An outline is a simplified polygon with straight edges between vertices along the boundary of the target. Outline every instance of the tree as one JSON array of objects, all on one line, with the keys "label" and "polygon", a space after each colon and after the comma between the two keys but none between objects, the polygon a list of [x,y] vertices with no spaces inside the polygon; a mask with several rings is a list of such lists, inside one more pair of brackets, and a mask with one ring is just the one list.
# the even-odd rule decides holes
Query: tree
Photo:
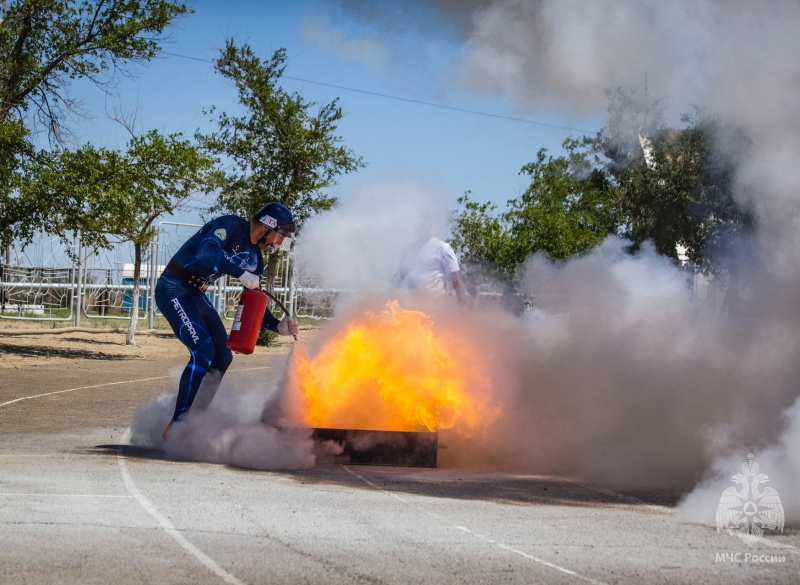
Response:
[{"label": "tree", "polygon": [[24,124],[18,120],[0,123],[0,245],[10,244],[12,237],[8,228],[26,216],[25,211],[16,199],[6,196],[16,190],[21,179],[21,171],[25,164],[32,159],[35,150],[28,140],[28,132]]},{"label": "tree", "polygon": [[462,277],[467,290],[474,296],[476,287],[488,278],[492,281],[498,281],[506,285],[510,284],[516,270],[516,262],[510,258],[512,247],[507,227],[503,219],[497,211],[497,206],[488,202],[479,203],[470,199],[470,191],[456,200],[463,207],[453,219],[452,237],[450,243],[460,259]]},{"label": "tree", "polygon": [[496,215],[496,206],[487,203],[481,204],[470,201],[468,195],[458,199],[463,208],[455,218],[453,245],[464,262],[485,265],[497,277],[506,282],[513,282],[518,266],[533,253],[542,252],[556,260],[563,260],[590,250],[617,229],[616,192],[603,171],[594,166],[585,141],[570,140],[564,142],[567,156],[552,158],[544,148],[538,152],[536,161],[524,166],[521,171],[531,177],[530,185],[520,197],[507,201],[507,211]]},{"label": "tree", "polygon": [[520,198],[509,201],[509,210],[506,215],[516,248],[515,256],[521,262],[534,251],[541,251],[554,260],[564,260],[592,249],[617,229],[616,192],[603,170],[593,167],[588,152],[579,150],[586,143],[569,139],[563,144],[568,156],[556,157],[547,157],[545,148],[539,151],[536,161],[525,166],[522,171],[531,177],[530,185]]},{"label": "tree", "polygon": [[677,260],[678,241],[686,229],[687,216],[685,212],[684,186],[679,183],[689,175],[674,172],[675,166],[663,164],[667,158],[663,145],[667,143],[670,134],[664,121],[663,107],[658,100],[652,100],[646,91],[615,89],[607,91],[609,100],[607,125],[591,141],[602,166],[618,189],[620,216],[624,218],[621,233],[632,241],[632,250],[637,250],[645,240],[653,240],[657,252]]},{"label": "tree", "polygon": [[157,54],[161,33],[173,20],[190,11],[184,4],[161,0],[9,0],[3,3],[0,27],[0,180],[0,240],[6,243],[13,239],[15,232],[25,231],[26,212],[13,197],[21,169],[36,152],[29,139],[43,128],[56,143],[61,143],[68,131],[68,116],[82,113],[81,103],[69,93],[71,81],[84,78],[107,90],[112,88],[117,73],[124,74],[127,63],[148,61]]},{"label": "tree", "polygon": [[646,139],[653,143],[660,143],[669,133],[664,118],[664,107],[659,100],[650,98],[647,88],[642,92],[635,89],[628,91],[618,87],[606,92],[609,101],[606,124],[595,137],[585,137],[584,140],[591,145],[594,152],[602,157],[602,161],[598,160],[597,164],[602,165],[611,177],[617,178],[633,166],[645,164],[645,153],[641,139]]},{"label": "tree", "polygon": [[658,253],[678,261],[679,250],[703,273],[713,276],[718,283],[728,282],[728,292],[737,293],[730,253],[731,246],[752,247],[753,216],[733,197],[734,174],[748,157],[749,145],[741,131],[699,109],[682,117],[683,129],[669,129],[664,121],[663,106],[644,91],[610,90],[607,124],[597,136],[565,141],[566,157],[548,157],[545,150],[540,150],[535,161],[521,169],[532,178],[529,187],[520,197],[508,201],[506,210],[499,214],[492,203],[477,204],[466,195],[459,200],[463,208],[455,218],[453,245],[465,263],[480,263],[506,282],[513,281],[518,265],[534,252],[541,251],[556,260],[566,259],[591,249],[610,234],[616,233],[630,239],[633,252],[646,241],[652,241]]},{"label": "tree", "polygon": [[660,104],[635,91],[627,92],[618,89],[609,93],[609,123],[593,142],[595,151],[602,159],[602,167],[618,188],[620,217],[624,218],[622,234],[631,240],[634,250],[647,240],[653,241],[658,252],[677,261],[679,250],[706,274],[720,275],[726,270],[724,257],[733,239],[749,239],[753,222],[752,215],[734,200],[733,181],[737,169],[746,158],[749,146],[740,130],[715,118],[699,108],[681,118],[685,128],[669,130],[664,123]]},{"label": "tree", "polygon": [[107,247],[113,242],[128,241],[134,243],[134,265],[131,319],[126,338],[126,344],[133,344],[137,322],[139,285],[144,250],[157,235],[153,223],[161,216],[178,211],[199,191],[207,192],[221,186],[222,174],[214,168],[216,159],[198,150],[178,134],[164,136],[154,130],[142,136],[133,136],[123,152],[87,145],[74,151],[56,149],[41,158],[20,196],[20,201],[32,201],[31,208],[43,208],[48,201],[51,209],[35,219],[47,233],[60,233],[65,238],[67,232],[79,232],[82,243],[94,247]]},{"label": "tree", "polygon": [[[216,64],[217,71],[237,86],[239,103],[248,113],[237,118],[223,112],[218,119],[219,130],[209,135],[197,134],[201,144],[212,152],[229,157],[233,165],[214,211],[222,210],[248,217],[270,201],[277,201],[291,209],[299,226],[313,213],[330,209],[337,200],[323,191],[334,184],[338,175],[354,171],[364,163],[341,144],[341,138],[335,135],[337,122],[344,116],[337,100],[321,105],[313,115],[314,102],[308,102],[297,93],[287,93],[278,84],[285,68],[286,55],[283,49],[277,50],[268,62],[256,57],[249,46],[236,47],[232,40],[228,40]],[[265,283],[271,290],[277,270],[278,256],[270,255],[265,273]]]}]

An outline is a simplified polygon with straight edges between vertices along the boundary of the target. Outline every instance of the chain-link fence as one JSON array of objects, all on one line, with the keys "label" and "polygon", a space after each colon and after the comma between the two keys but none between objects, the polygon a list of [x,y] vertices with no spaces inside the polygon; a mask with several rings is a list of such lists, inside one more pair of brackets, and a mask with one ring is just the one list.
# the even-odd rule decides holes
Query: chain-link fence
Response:
[{"label": "chain-link fence", "polygon": [[[41,237],[25,248],[11,246],[5,250],[5,260],[0,266],[0,319],[42,320],[72,322],[78,327],[83,319],[110,319],[129,320],[132,311],[152,329],[158,310],[154,298],[154,285],[169,260],[179,248],[200,226],[196,224],[161,222],[155,242],[145,250],[140,271],[138,302],[133,307],[134,273],[134,248],[130,242],[118,243],[108,250],[94,250],[80,247],[77,237],[71,246],[66,246],[57,238]],[[339,291],[318,288],[307,278],[295,286],[292,253],[283,253],[280,258],[274,289],[279,300],[295,315],[326,319],[332,316],[334,302]],[[223,318],[232,320],[243,288],[236,279],[222,277],[205,293]]]}]

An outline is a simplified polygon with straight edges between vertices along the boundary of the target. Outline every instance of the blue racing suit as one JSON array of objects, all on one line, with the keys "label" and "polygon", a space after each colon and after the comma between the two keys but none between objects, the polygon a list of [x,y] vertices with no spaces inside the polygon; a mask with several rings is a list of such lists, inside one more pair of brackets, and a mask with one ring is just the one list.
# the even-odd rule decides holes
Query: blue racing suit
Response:
[{"label": "blue racing suit", "polygon": [[[177,251],[157,282],[155,296],[157,305],[177,336],[190,352],[190,358],[181,376],[173,421],[178,420],[190,409],[205,376],[211,372],[203,391],[209,393],[204,403],[208,405],[232,360],[232,352],[227,346],[228,337],[221,318],[204,293],[207,286],[225,274],[239,278],[246,270],[260,277],[263,273],[264,263],[261,250],[250,241],[250,225],[248,220],[232,215],[211,219]],[[261,326],[276,332],[279,320],[267,309]]]}]

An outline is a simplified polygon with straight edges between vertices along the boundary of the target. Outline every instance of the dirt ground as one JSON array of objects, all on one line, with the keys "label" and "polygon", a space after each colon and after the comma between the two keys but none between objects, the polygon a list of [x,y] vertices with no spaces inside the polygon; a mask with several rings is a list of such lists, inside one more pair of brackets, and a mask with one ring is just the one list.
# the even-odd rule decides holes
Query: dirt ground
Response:
[{"label": "dirt ground", "polygon": [[[15,440],[37,434],[48,435],[60,432],[90,434],[95,427],[103,427],[107,433],[106,442],[119,441],[122,433],[131,421],[134,410],[140,405],[175,391],[178,377],[189,357],[188,352],[169,330],[160,330],[136,335],[136,346],[125,345],[125,331],[113,332],[59,331],[33,323],[29,332],[17,333],[26,325],[15,321],[16,328],[0,327],[0,405],[14,403],[14,408],[4,408],[0,428],[5,446],[10,448]],[[263,384],[266,377],[275,376],[294,342],[293,337],[279,337],[270,347],[257,347],[252,355],[236,355],[226,378],[239,384]],[[300,340],[310,340],[316,330],[301,327]],[[37,400],[26,399],[38,396]]]},{"label": "dirt ground", "polygon": [[[143,360],[174,361],[176,365],[188,360],[188,352],[170,330],[157,330],[136,333],[136,346],[125,345],[125,331],[113,332],[89,332],[65,327],[63,332],[38,324],[24,324],[14,323],[14,329],[5,324],[0,329],[0,369],[12,368],[17,369],[33,366],[58,365],[67,370],[75,368],[80,369],[82,360]],[[280,337],[268,347],[256,347],[253,355],[288,352],[293,342],[292,337]],[[317,331],[311,328],[302,328],[301,338],[308,338]],[[31,334],[20,334],[21,329],[30,329]]]}]

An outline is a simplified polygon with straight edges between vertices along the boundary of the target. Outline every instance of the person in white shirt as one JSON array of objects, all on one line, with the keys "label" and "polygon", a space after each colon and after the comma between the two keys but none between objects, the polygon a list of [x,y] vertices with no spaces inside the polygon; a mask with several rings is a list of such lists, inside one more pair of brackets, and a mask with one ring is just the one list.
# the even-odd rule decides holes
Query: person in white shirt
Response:
[{"label": "person in white shirt", "polygon": [[451,246],[438,238],[425,235],[425,230],[421,230],[420,237],[406,247],[403,251],[399,265],[392,279],[392,286],[397,289],[404,284],[411,291],[423,291],[439,296],[447,295],[447,282],[451,285],[460,304],[465,304],[467,300],[466,290],[460,275],[460,268],[458,260]]}]

